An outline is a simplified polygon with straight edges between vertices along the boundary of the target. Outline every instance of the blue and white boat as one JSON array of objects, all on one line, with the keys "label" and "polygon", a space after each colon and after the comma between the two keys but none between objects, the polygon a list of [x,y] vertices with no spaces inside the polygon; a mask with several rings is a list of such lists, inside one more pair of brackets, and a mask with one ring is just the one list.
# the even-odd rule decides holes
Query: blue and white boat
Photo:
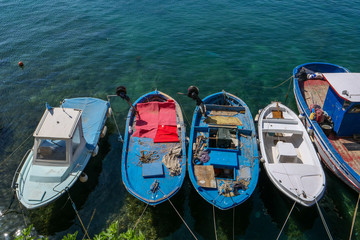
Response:
[{"label": "blue and white boat", "polygon": [[349,186],[360,193],[360,73],[351,73],[348,69],[334,64],[314,62],[300,65],[293,70],[294,82],[294,93],[299,111],[305,119],[304,123],[313,133],[314,142],[324,164],[338,177]]},{"label": "blue and white boat", "polygon": [[198,105],[195,110],[193,116],[189,143],[188,160],[188,171],[190,179],[195,189],[206,201],[220,209],[224,210],[232,208],[242,203],[248,199],[254,191],[258,181],[259,169],[259,160],[256,133],[252,116],[248,106],[239,98],[225,91],[213,94],[201,100],[196,96],[189,92],[188,95],[196,100]]},{"label": "blue and white boat", "polygon": [[64,100],[60,107],[53,108],[48,105],[33,135],[35,139],[33,147],[26,154],[20,164],[14,176],[12,186],[15,190],[20,203],[28,209],[33,209],[44,206],[57,199],[71,187],[81,175],[89,160],[92,155],[96,155],[98,148],[97,144],[101,135],[106,134],[106,128],[105,124],[109,110],[110,102],[94,98],[74,98]]},{"label": "blue and white boat", "polygon": [[134,102],[133,107],[130,108],[127,118],[122,157],[121,169],[123,182],[128,192],[140,200],[152,206],[159,204],[169,199],[181,188],[186,172],[186,150],[185,127],[182,112],[178,103],[172,98],[164,93],[156,90],[142,96]]}]

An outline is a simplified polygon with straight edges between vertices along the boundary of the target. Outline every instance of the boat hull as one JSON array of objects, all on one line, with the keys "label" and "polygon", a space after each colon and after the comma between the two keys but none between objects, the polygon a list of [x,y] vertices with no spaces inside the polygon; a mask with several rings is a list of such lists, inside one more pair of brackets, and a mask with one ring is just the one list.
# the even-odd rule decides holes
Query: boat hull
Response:
[{"label": "boat hull", "polygon": [[[289,198],[307,207],[311,206],[321,199],[325,191],[325,175],[321,166],[320,159],[318,158],[313,145],[309,137],[305,128],[298,117],[286,106],[279,103],[272,103],[263,109],[260,115],[258,125],[260,149],[266,172],[269,178],[276,187]],[[289,158],[289,153],[284,153],[285,160],[281,161],[279,155],[278,142],[288,144],[287,151],[293,146],[295,155]],[[271,111],[276,111],[277,107],[285,116],[281,119],[275,119],[271,117]],[[275,125],[279,129],[273,129]],[[278,133],[278,136],[273,135]]]},{"label": "boat hull", "polygon": [[[74,161],[69,166],[33,165],[33,149],[30,150],[28,154],[24,156],[24,164],[19,166],[20,171],[15,174],[13,182],[13,187],[21,204],[28,209],[34,209],[45,206],[57,199],[73,186],[85,168],[99,140],[101,132],[105,124],[109,107],[109,103],[100,99],[90,98],[65,99],[62,105],[66,108],[74,108],[83,110],[83,129],[86,141],[86,145],[82,151]],[[90,116],[94,114],[97,116],[95,120]]]},{"label": "boat hull", "polygon": [[300,71],[301,67],[308,67],[317,72],[327,73],[332,72],[350,72],[347,69],[337,65],[326,63],[307,63],[296,67],[293,72],[294,80],[294,93],[297,106],[299,113],[305,116],[304,126],[308,128],[311,126],[313,128],[314,134],[313,136],[315,145],[320,156],[324,164],[339,178],[346,184],[353,189],[358,192],[360,192],[360,175],[356,172],[345,162],[343,158],[331,143],[321,127],[316,121],[310,120],[310,116],[311,112],[301,92],[299,84],[299,79],[295,75]]},{"label": "boat hull", "polygon": [[[133,105],[137,107],[138,104],[148,102],[166,102],[167,100],[174,101],[175,105],[177,128],[179,142],[164,142],[154,143],[154,139],[146,137],[138,137],[134,135],[136,114],[134,110],[130,108],[127,118],[126,124],[123,150],[122,155],[121,171],[123,184],[129,193],[140,200],[150,205],[154,206],[167,200],[177,193],[181,187],[186,174],[186,147],[185,127],[182,114],[181,109],[177,102],[169,96],[157,90],[144,95],[135,101]],[[181,148],[180,156],[178,157],[180,170],[180,174],[171,176],[170,171],[162,162],[164,155],[176,148]],[[151,163],[155,170],[161,172],[157,175],[145,176],[144,169],[145,166],[147,170],[150,164],[140,162],[140,157],[143,153],[145,155],[150,153],[157,156]]]},{"label": "boat hull", "polygon": [[[229,93],[223,92],[219,92],[206,97],[203,101],[207,109],[207,114],[211,114],[210,108],[227,113],[229,108],[233,110],[239,108],[243,109],[242,113],[238,113],[234,115],[242,122],[241,126],[234,127],[240,129],[238,133],[238,139],[239,147],[237,150],[221,149],[212,147],[209,139],[207,148],[209,152],[210,160],[205,163],[200,163],[195,155],[194,146],[198,137],[204,134],[210,138],[212,128],[219,129],[224,126],[208,124],[202,115],[199,106],[195,109],[192,122],[192,126],[190,136],[188,156],[188,169],[189,177],[195,189],[203,199],[214,206],[222,210],[230,209],[239,205],[250,198],[256,187],[258,179],[259,169],[259,163],[256,139],[256,133],[252,117],[249,109],[245,103],[239,98]],[[223,189],[224,184],[231,184],[245,178],[248,183],[247,188],[243,188],[236,192],[235,187],[232,189],[234,193],[226,193]],[[202,185],[202,177],[199,169],[207,170],[207,174],[215,174],[210,183],[211,187]],[[219,169],[229,172],[234,172],[225,177],[219,174]],[[226,104],[231,106],[225,107],[221,101],[226,98]],[[244,129],[244,134],[239,133]]]}]

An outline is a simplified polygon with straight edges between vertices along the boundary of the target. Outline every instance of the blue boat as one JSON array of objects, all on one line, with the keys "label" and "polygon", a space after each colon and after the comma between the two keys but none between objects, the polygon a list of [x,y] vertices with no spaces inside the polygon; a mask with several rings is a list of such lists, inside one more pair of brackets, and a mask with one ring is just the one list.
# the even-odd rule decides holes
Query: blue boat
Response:
[{"label": "blue boat", "polygon": [[324,164],[337,176],[345,183],[356,191],[360,192],[360,90],[360,73],[352,73],[346,68],[334,64],[326,63],[315,62],[299,65],[293,70],[294,82],[294,92],[299,112],[303,116],[305,125],[313,135],[314,142]]},{"label": "blue boat", "polygon": [[181,188],[186,172],[186,150],[185,127],[182,112],[178,103],[173,98],[157,90],[146,94],[137,99],[131,107],[127,116],[126,126],[122,156],[121,170],[123,182],[128,192],[140,200],[152,206],[159,204],[169,199]]},{"label": "blue boat", "polygon": [[193,117],[189,143],[188,160],[188,171],[190,179],[195,189],[206,201],[220,209],[224,210],[232,208],[242,203],[248,199],[254,191],[258,181],[259,169],[259,160],[255,128],[251,113],[247,105],[239,98],[224,91],[209,96],[202,100],[190,93],[187,95],[197,100],[198,105],[195,110]]},{"label": "blue boat", "polygon": [[64,100],[60,107],[52,107],[47,104],[47,107],[34,133],[34,145],[25,155],[14,175],[12,186],[15,190],[20,203],[28,209],[33,209],[42,207],[57,199],[71,187],[81,175],[89,160],[92,155],[96,155],[98,148],[97,144],[101,135],[106,134],[106,128],[105,124],[109,110],[109,102],[94,98],[75,98]]}]

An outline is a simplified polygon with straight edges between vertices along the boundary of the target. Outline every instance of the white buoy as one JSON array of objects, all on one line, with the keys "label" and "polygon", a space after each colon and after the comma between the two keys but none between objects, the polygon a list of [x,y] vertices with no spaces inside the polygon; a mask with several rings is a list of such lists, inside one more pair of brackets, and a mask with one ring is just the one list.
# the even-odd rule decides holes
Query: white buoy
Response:
[{"label": "white buoy", "polygon": [[307,130],[308,134],[311,136],[313,136],[314,132],[313,127],[310,125]]},{"label": "white buoy", "polygon": [[92,156],[94,157],[98,154],[99,148],[97,144],[94,150],[93,149]]},{"label": "white buoy", "polygon": [[262,163],[266,162],[265,161],[265,160],[262,156],[260,159],[261,164]]},{"label": "white buoy", "polygon": [[107,117],[111,116],[112,112],[112,110],[110,106],[107,112]]},{"label": "white buoy", "polygon": [[87,174],[83,172],[82,172],[79,178],[80,182],[84,183],[87,182],[88,178]]},{"label": "white buoy", "polygon": [[101,138],[105,137],[105,136],[107,132],[107,126],[105,125],[102,130],[100,136]]}]

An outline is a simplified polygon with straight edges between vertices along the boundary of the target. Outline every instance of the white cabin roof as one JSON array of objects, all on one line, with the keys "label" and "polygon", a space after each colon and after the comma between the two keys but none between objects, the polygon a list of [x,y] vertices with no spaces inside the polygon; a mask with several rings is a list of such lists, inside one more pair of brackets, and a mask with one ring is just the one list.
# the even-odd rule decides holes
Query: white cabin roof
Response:
[{"label": "white cabin roof", "polygon": [[354,102],[360,102],[360,73],[323,73],[324,78],[326,79],[339,96],[349,101]]},{"label": "white cabin roof", "polygon": [[53,108],[50,110],[46,109],[34,133],[34,137],[46,138],[61,139],[70,139],[72,136],[80,119],[82,111],[80,110],[69,108],[63,108],[57,107],[59,108]]}]

